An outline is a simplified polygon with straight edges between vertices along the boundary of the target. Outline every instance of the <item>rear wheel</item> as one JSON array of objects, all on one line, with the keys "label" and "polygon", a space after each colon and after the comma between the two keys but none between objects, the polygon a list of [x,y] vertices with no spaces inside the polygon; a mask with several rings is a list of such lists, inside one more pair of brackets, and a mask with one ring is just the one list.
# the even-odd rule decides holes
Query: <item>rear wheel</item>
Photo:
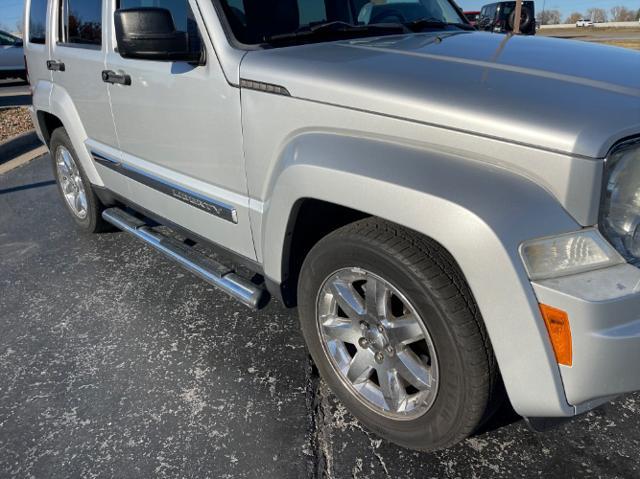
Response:
[{"label": "rear wheel", "polygon": [[78,158],[76,153],[65,129],[59,128],[52,133],[50,144],[50,150],[53,162],[53,168],[59,192],[63,200],[65,207],[81,230],[88,233],[97,233],[111,228],[101,217],[103,206],[97,197]]},{"label": "rear wheel", "polygon": [[436,244],[395,225],[376,219],[366,219],[338,230],[319,242],[308,255],[302,268],[299,285],[300,319],[303,333],[312,356],[321,374],[338,397],[362,423],[389,440],[413,449],[430,450],[447,447],[466,437],[478,427],[491,409],[497,375],[495,360],[480,317],[467,286],[449,256]]}]

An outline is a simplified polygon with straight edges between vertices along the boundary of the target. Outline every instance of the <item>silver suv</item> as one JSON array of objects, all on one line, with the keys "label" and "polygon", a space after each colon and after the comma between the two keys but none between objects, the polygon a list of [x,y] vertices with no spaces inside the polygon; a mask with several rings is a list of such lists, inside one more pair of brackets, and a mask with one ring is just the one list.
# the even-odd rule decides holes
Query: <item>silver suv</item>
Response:
[{"label": "silver suv", "polygon": [[470,435],[497,408],[504,389],[515,410],[535,425],[580,414],[620,394],[640,389],[640,131],[640,54],[622,49],[556,39],[495,35],[474,31],[452,0],[361,1],[356,0],[26,0],[26,52],[33,93],[33,117],[43,141],[49,146],[62,200],[81,231],[94,233],[116,225],[252,308],[263,307],[271,296],[298,310],[302,331],[318,370],[341,401],[366,427],[403,446],[426,450],[446,447]]}]

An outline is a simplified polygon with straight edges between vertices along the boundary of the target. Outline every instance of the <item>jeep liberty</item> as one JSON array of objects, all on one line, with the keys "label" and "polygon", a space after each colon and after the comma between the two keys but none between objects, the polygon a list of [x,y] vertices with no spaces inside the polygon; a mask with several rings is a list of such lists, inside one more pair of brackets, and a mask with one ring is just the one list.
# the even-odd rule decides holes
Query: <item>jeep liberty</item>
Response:
[{"label": "jeep liberty", "polygon": [[640,389],[640,52],[573,41],[475,32],[453,0],[26,0],[25,48],[33,98],[32,114],[39,136],[48,145],[62,202],[82,232],[98,232],[116,226],[245,304],[260,309],[272,296],[298,310],[302,332],[317,368],[335,394],[365,427],[403,446],[424,451],[447,447],[470,435],[492,414],[505,392],[515,411],[535,426],[578,415],[622,394]]}]

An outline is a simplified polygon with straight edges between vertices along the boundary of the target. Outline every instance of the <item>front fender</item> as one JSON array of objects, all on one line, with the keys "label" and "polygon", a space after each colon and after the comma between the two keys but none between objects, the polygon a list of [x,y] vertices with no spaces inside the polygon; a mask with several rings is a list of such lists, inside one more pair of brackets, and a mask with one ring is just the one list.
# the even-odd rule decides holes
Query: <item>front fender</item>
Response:
[{"label": "front fender", "polygon": [[428,151],[408,145],[320,133],[307,133],[294,138],[283,151],[279,166],[272,178],[265,207],[262,234],[265,274],[279,283],[282,279],[283,247],[289,219],[288,214],[300,199],[312,198],[338,204],[389,220],[430,237],[445,247],[457,261],[470,286],[485,322],[511,402],[518,413],[525,416],[570,416],[575,410],[566,401],[558,369],[534,293],[518,253],[518,247],[523,240],[573,231],[581,228],[549,193],[529,180],[505,169],[470,160],[448,152]]}]

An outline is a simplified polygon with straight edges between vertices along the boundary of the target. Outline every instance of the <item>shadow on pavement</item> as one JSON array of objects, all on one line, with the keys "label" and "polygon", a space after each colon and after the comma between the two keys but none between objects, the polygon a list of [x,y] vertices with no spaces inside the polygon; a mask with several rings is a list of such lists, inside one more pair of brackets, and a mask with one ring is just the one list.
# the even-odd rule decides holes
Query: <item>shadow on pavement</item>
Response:
[{"label": "shadow on pavement", "polygon": [[16,96],[12,96],[0,97],[0,107],[11,107],[28,106],[32,104],[32,99],[30,95],[18,95]]},{"label": "shadow on pavement", "polygon": [[34,183],[30,184],[11,188],[0,190],[0,195],[12,193],[32,189],[54,185],[57,183],[53,180],[49,181]]}]

